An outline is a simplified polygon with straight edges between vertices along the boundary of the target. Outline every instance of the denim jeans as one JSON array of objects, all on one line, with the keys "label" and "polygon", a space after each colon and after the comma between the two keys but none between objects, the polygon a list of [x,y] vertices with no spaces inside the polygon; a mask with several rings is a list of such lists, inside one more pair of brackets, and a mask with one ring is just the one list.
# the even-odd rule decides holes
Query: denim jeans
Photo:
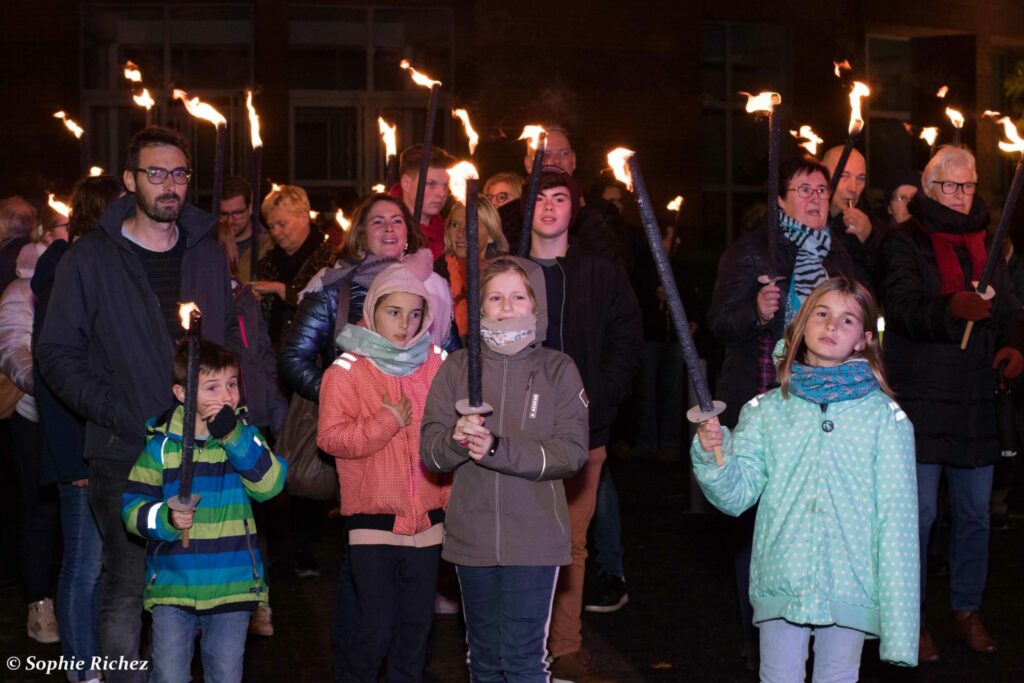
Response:
[{"label": "denim jeans", "polygon": [[623,548],[621,542],[622,527],[621,523],[619,499],[615,485],[612,479],[609,466],[606,461],[601,473],[597,493],[594,515],[591,522],[590,533],[595,562],[602,571],[617,577],[624,577],[623,560]]},{"label": "denim jeans", "polygon": [[16,413],[10,419],[14,453],[13,462],[18,482],[20,502],[19,517],[19,572],[26,602],[30,604],[52,596],[52,562],[60,525],[59,498],[55,485],[41,486],[39,468],[42,445],[40,423],[30,421]]},{"label": "denim jeans", "polygon": [[378,545],[349,545],[352,578],[357,602],[357,617],[354,623],[342,678],[347,683],[375,682],[381,662],[387,658],[387,682],[418,683],[423,677],[428,639],[433,618],[441,545],[419,548]]},{"label": "denim jeans", "polygon": [[[75,658],[89,662],[99,653],[97,645],[99,600],[100,595],[99,584],[102,567],[101,550],[102,542],[88,499],[88,488],[59,483],[60,505],[64,549],[58,586],[57,613],[63,655],[69,659]],[[97,671],[68,671],[70,681],[82,681],[97,677]]]},{"label": "denim jeans", "polygon": [[250,611],[236,611],[204,615],[199,615],[174,606],[156,605],[153,610],[152,672],[149,683],[183,683],[190,680],[195,638],[202,631],[200,642],[204,683],[237,683],[242,680],[245,647],[250,615]]},{"label": "denim jeans", "polygon": [[861,655],[865,636],[863,632],[835,625],[822,627],[802,626],[792,624],[782,619],[775,619],[759,623],[760,635],[760,678],[763,683],[797,683],[805,680],[810,637],[814,636],[814,661],[812,679],[813,683],[854,683],[858,680]]},{"label": "denim jeans", "polygon": [[[100,654],[115,659],[122,656],[127,660],[138,661],[145,576],[145,545],[142,539],[128,535],[121,516],[122,494],[133,463],[104,460],[91,460],[88,491],[91,506],[102,540],[102,555],[103,571],[100,584],[99,639]],[[146,672],[110,670],[105,673],[106,683],[141,682],[146,680]]]},{"label": "denim jeans", "polygon": [[469,649],[471,683],[548,683],[550,675],[547,668],[545,643],[553,596],[558,574],[558,566],[510,566],[470,567],[457,564],[456,569],[461,588]]},{"label": "denim jeans", "polygon": [[952,523],[949,543],[950,587],[950,607],[956,611],[971,611],[980,609],[986,583],[989,546],[989,504],[992,486],[993,466],[974,468],[961,468],[932,464],[917,464],[918,484],[922,614],[924,609],[927,572],[927,549],[929,533],[937,515],[938,493],[941,475],[944,471],[947,477]]},{"label": "denim jeans", "polygon": [[682,378],[685,365],[681,345],[677,342],[664,342],[644,341],[638,390],[639,410],[639,422],[636,439],[636,449],[642,451],[653,451],[659,448],[679,448],[681,444],[681,426],[683,422],[683,412],[682,405],[684,388]]}]

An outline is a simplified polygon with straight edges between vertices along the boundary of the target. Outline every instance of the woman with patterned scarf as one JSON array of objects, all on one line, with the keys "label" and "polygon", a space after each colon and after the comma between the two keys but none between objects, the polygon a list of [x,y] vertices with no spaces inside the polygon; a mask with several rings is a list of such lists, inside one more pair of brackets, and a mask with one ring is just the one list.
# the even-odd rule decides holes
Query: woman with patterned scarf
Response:
[{"label": "woman with patterned scarf", "polygon": [[[842,242],[828,227],[829,207],[829,173],[825,166],[812,157],[801,157],[781,164],[778,202],[779,230],[775,237],[774,251],[776,262],[771,268],[768,221],[734,241],[722,256],[707,318],[711,333],[725,348],[725,357],[717,382],[716,397],[726,402],[728,408],[720,417],[722,425],[732,428],[736,425],[741,408],[753,397],[778,385],[771,350],[815,286],[829,277],[855,277],[854,265]],[[749,666],[755,666],[758,636],[752,625],[747,585],[754,515],[752,511],[743,515],[735,527],[732,542],[735,558],[740,616]],[[757,278],[770,272],[784,277],[778,283],[762,285]],[[870,292],[872,283],[861,282]]]},{"label": "woman with patterned scarf", "polygon": [[[979,612],[986,581],[989,534],[989,504],[994,464],[1000,457],[994,399],[999,365],[1008,379],[1014,379],[1024,368],[1021,350],[1024,339],[1024,320],[1003,259],[997,259],[991,280],[995,299],[979,296],[971,282],[979,279],[987,257],[986,231],[990,213],[979,195],[975,159],[968,149],[948,146],[941,148],[923,169],[922,190],[911,200],[911,218],[888,235],[879,250],[878,281],[887,322],[884,357],[894,391],[915,426],[919,507],[922,610],[924,602],[928,538],[936,517],[940,477],[946,473],[953,524],[950,537],[950,601],[953,635],[977,652],[994,652],[999,646],[982,624]],[[941,656],[922,619],[919,660],[934,663]],[[967,321],[975,322],[967,347],[959,349]]]}]

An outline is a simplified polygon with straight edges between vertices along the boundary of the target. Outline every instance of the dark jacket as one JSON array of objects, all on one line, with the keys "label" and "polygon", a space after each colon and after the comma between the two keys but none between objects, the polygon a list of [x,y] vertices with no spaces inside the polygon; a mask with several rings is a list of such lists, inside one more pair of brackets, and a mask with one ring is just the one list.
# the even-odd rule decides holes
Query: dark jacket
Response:
[{"label": "dark jacket", "polygon": [[[85,421],[69,409],[51,390],[41,375],[38,361],[33,366],[35,398],[43,435],[43,456],[40,461],[40,476],[42,484],[65,483],[87,478],[89,469],[83,458]],[[70,246],[66,240],[57,240],[50,245],[37,262],[31,282],[32,290],[36,298],[33,322],[33,349],[37,345],[46,315],[58,264]]]},{"label": "dark jacket", "polygon": [[459,350],[449,355],[432,383],[426,402],[420,441],[420,455],[427,468],[436,472],[455,471],[446,520],[443,557],[450,562],[470,566],[545,566],[569,564],[571,557],[571,530],[562,480],[571,476],[587,462],[587,407],[581,378],[569,356],[542,346],[547,326],[545,287],[539,265],[525,263],[538,302],[537,341],[513,356],[501,355],[482,343],[481,371],[484,401],[495,409],[485,422],[500,441],[494,454],[474,462],[463,447],[451,439],[456,419],[455,401],[467,397],[467,352]]},{"label": "dark jacket", "polygon": [[[146,444],[146,420],[162,414],[175,402],[171,390],[173,347],[161,309],[137,254],[121,232],[124,220],[136,212],[135,195],[127,195],[110,204],[100,220],[100,228],[83,236],[70,248],[58,267],[47,315],[35,352],[43,377],[59,398],[87,420],[84,458],[133,463]],[[240,346],[226,260],[211,232],[217,219],[187,203],[176,224],[186,240],[181,266],[181,301],[195,301],[203,313],[202,336],[237,352]]]},{"label": "dark jacket", "polygon": [[631,395],[633,378],[639,369],[643,344],[641,312],[629,280],[621,267],[610,260],[589,250],[571,237],[567,255],[556,260],[564,272],[565,294],[561,311],[553,311],[548,315],[559,315],[561,322],[561,350],[572,358],[580,373],[589,398],[590,450],[606,445],[618,406]]},{"label": "dark jacket", "polygon": [[855,207],[866,214],[872,225],[872,230],[867,240],[862,243],[855,235],[846,233],[847,228],[843,220],[842,212],[831,217],[828,224],[834,237],[839,236],[845,249],[849,253],[853,266],[853,274],[855,278],[866,286],[874,293],[875,274],[877,254],[882,241],[889,228],[886,224],[875,217],[870,205],[863,194]]},{"label": "dark jacket", "polygon": [[276,433],[282,425],[288,410],[288,403],[278,381],[277,363],[259,301],[253,292],[251,285],[239,285],[234,292],[235,309],[239,325],[242,348],[239,358],[243,391],[243,400],[248,412],[246,421],[261,428],[269,427],[272,433]]},{"label": "dark jacket", "polygon": [[335,247],[319,229],[311,228],[309,235],[297,253],[296,258],[301,257],[301,253],[308,254],[290,279],[282,271],[282,263],[288,261],[290,257],[278,247],[274,247],[258,261],[253,280],[262,281],[282,282],[285,286],[285,299],[283,300],[274,295],[261,297],[263,312],[268,324],[268,333],[273,344],[279,344],[298,307],[300,295],[309,282],[321,269],[331,267],[335,262]]},{"label": "dark jacket", "polygon": [[[925,224],[934,225],[928,216],[938,217],[940,226],[950,219],[956,220],[955,212],[920,194],[913,201],[913,217],[886,236],[879,253],[879,287],[886,320],[883,348],[889,382],[915,427],[917,459],[920,463],[945,464],[960,467],[976,467],[994,464],[999,459],[994,398],[997,377],[991,366],[996,350],[1010,345],[1020,350],[1024,341],[1024,326],[1020,305],[1013,291],[1005,261],[999,258],[990,284],[995,290],[991,318],[975,323],[967,349],[959,350],[966,322],[953,317],[949,305],[953,294],[941,294],[939,274],[934,251]],[[988,221],[987,208],[977,195],[968,218],[969,231],[983,230]],[[965,250],[958,250],[966,282],[981,276],[973,271]],[[946,225],[942,232],[963,232],[958,228]]]},{"label": "dark jacket", "polygon": [[[758,337],[765,328],[770,329],[773,343],[783,336],[785,322],[785,299],[790,287],[790,279],[797,252],[796,248],[780,230],[777,234],[776,251],[779,275],[785,278],[777,283],[782,295],[779,309],[769,325],[763,327],[758,321],[756,298],[761,286],[757,278],[768,270],[768,229],[766,221],[762,226],[743,235],[730,245],[721,258],[708,316],[708,325],[713,336],[727,349],[716,389],[716,396],[728,405],[721,418],[723,426],[735,426],[741,407],[757,394],[758,360]],[[833,232],[831,250],[824,260],[824,268],[830,277],[842,275],[854,277],[855,273],[850,256]]]}]

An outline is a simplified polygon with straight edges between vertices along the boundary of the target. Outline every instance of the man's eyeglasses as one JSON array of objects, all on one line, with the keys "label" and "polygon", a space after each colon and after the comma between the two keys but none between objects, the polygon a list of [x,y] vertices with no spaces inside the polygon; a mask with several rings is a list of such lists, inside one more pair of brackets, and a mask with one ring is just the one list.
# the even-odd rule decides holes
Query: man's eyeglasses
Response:
[{"label": "man's eyeglasses", "polygon": [[148,167],[131,169],[136,173],[141,172],[145,173],[149,182],[154,185],[162,185],[170,174],[176,184],[183,185],[189,182],[192,174],[191,170],[181,167],[173,169],[167,169],[159,167]]},{"label": "man's eyeglasses", "polygon": [[943,181],[933,180],[931,184],[936,184],[940,185],[941,193],[948,195],[954,195],[959,188],[965,195],[973,195],[977,192],[978,182],[965,182]]},{"label": "man's eyeglasses", "polygon": [[485,196],[493,203],[503,203],[507,202],[510,198],[510,194],[507,192],[500,192],[493,194],[486,194]]},{"label": "man's eyeglasses", "polygon": [[230,219],[237,219],[242,217],[249,209],[248,207],[232,211],[219,211],[220,218],[227,220]]},{"label": "man's eyeglasses", "polygon": [[810,197],[812,193],[823,199],[828,198],[831,194],[829,187],[824,185],[813,187],[805,184],[792,188],[787,188],[787,192],[796,192],[799,197],[805,199]]}]

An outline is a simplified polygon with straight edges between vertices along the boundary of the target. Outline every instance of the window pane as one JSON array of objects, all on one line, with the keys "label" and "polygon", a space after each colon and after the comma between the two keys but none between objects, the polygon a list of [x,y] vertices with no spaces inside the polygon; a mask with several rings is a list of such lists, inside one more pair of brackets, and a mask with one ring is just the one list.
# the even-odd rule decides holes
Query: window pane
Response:
[{"label": "window pane", "polygon": [[914,162],[915,147],[919,147],[922,154],[926,155],[926,143],[907,133],[900,120],[876,118],[871,118],[869,135],[870,145],[868,176],[873,187],[883,187],[891,175],[900,170],[919,168]]},{"label": "window pane", "polygon": [[713,249],[719,249],[724,247],[726,243],[726,201],[724,192],[704,192],[702,198],[703,202],[702,211],[704,228],[703,235],[703,244],[707,247]]},{"label": "window pane", "polygon": [[911,46],[909,40],[896,40],[877,38],[870,38],[868,42],[869,66],[872,87],[871,104],[873,109],[888,111],[910,111],[912,107],[911,100]]},{"label": "window pane", "polygon": [[368,33],[367,12],[361,9],[298,6],[290,8],[289,33],[289,70],[291,87],[297,89],[366,90],[367,53],[366,38]]},{"label": "window pane", "polygon": [[767,145],[768,131],[767,116],[750,114],[743,110],[732,111],[733,185],[762,185],[766,181],[768,173]]},{"label": "window pane", "polygon": [[300,107],[295,109],[295,147],[293,151],[295,162],[296,180],[335,180],[358,181],[357,171],[359,162],[357,108]]},{"label": "window pane", "polygon": [[705,109],[702,115],[701,142],[702,146],[702,179],[705,184],[719,185],[726,183],[725,124],[725,111]]},{"label": "window pane", "polygon": [[418,70],[451,86],[452,70],[453,16],[449,8],[423,9],[402,8],[373,11],[373,26],[375,63],[374,74],[374,88],[385,90],[396,90],[420,87],[413,84],[407,75],[397,67],[402,58],[408,58]]},{"label": "window pane", "polygon": [[[83,88],[88,89],[104,89],[117,87],[122,77],[120,64],[111,64],[111,55],[120,53],[115,46],[123,45],[142,52],[160,52],[163,41],[164,10],[158,6],[125,8],[121,7],[85,5],[82,9]],[[144,70],[143,77],[162,83],[162,74],[158,70],[148,76]],[[159,69],[150,60],[149,69]]]}]

